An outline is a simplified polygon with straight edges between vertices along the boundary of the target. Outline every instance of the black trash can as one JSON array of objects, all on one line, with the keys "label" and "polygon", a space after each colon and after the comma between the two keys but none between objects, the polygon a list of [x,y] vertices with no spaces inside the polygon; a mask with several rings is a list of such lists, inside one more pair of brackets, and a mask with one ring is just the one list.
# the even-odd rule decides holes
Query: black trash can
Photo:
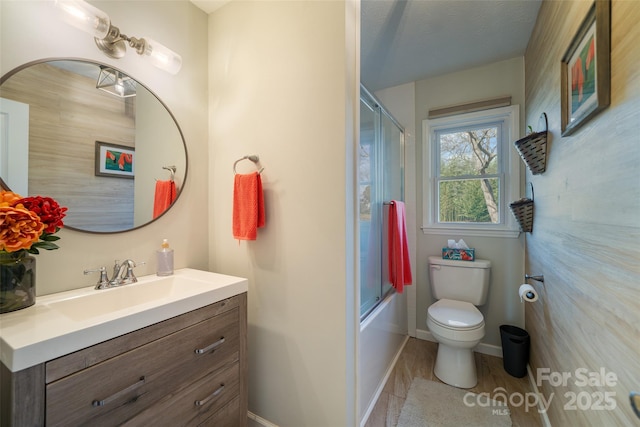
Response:
[{"label": "black trash can", "polygon": [[515,377],[521,378],[527,375],[527,365],[529,360],[530,342],[530,336],[525,330],[515,326],[509,325],[501,325],[500,327],[503,356],[503,365],[506,372]]}]

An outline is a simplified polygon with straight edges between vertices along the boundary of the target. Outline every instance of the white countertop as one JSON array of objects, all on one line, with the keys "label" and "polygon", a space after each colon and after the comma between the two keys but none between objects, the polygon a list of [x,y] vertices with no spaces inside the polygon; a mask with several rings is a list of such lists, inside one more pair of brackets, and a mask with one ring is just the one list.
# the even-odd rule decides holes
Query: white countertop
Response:
[{"label": "white countertop", "polygon": [[20,310],[0,315],[0,359],[13,373],[159,322],[248,291],[248,279],[187,268],[178,270],[172,276],[160,277],[153,275],[139,277],[137,283],[104,290],[95,290],[93,286],[39,297],[33,306]]}]

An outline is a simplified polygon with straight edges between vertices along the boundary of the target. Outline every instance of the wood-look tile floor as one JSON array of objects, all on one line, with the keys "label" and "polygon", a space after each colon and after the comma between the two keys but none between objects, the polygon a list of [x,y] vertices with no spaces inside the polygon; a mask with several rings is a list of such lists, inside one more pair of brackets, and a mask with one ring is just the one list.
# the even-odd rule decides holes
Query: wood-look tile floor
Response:
[{"label": "wood-look tile floor", "polygon": [[[409,338],[369,417],[365,427],[395,427],[414,376],[429,380],[441,382],[433,373],[437,351],[437,343],[413,338]],[[478,384],[468,391],[476,393],[489,393],[490,397],[497,394],[493,391],[502,386],[506,391],[507,397],[514,393],[519,393],[523,396],[532,391],[528,377],[520,378],[513,377],[504,371],[502,358],[481,354],[476,352],[475,356],[478,379]],[[540,427],[542,423],[537,408],[530,408],[527,412],[525,405],[515,406],[509,404],[512,422],[514,427]],[[464,404],[460,402],[451,404]]]}]

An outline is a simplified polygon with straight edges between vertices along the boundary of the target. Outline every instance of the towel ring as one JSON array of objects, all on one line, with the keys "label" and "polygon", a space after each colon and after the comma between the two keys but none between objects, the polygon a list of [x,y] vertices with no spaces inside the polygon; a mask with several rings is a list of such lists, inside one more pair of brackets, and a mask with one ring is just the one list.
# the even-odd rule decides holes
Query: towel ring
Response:
[{"label": "towel ring", "polygon": [[[256,168],[258,166],[257,163],[259,163],[259,156],[255,155],[247,155],[235,161],[233,165],[233,169],[234,175],[237,174],[236,170],[236,166],[240,161],[245,160],[249,160],[256,164]],[[261,167],[260,167],[257,172],[261,174],[265,167]]]},{"label": "towel ring", "polygon": [[163,166],[162,169],[169,170],[171,175],[170,176],[170,180],[173,181],[174,181],[176,169],[176,166]]}]

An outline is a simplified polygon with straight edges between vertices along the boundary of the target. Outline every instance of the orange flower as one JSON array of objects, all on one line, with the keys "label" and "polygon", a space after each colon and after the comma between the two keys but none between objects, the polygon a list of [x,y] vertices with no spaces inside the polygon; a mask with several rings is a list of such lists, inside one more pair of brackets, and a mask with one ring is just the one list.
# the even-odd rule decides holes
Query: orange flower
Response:
[{"label": "orange flower", "polygon": [[9,252],[30,249],[32,245],[38,241],[44,230],[45,225],[36,214],[24,208],[23,204],[17,204],[15,207],[7,206],[8,202],[2,202],[0,205],[0,249]]},{"label": "orange flower", "polygon": [[21,196],[17,194],[10,191],[3,191],[1,192],[0,193],[0,206],[12,206],[16,201],[21,199]]},{"label": "orange flower", "polygon": [[53,235],[63,226],[63,218],[68,208],[59,206],[56,201],[48,197],[39,196],[23,198],[19,195],[10,191],[0,191],[0,253],[17,253],[24,251],[33,254],[38,254],[40,249],[49,250],[59,249],[55,242],[61,238]]}]

